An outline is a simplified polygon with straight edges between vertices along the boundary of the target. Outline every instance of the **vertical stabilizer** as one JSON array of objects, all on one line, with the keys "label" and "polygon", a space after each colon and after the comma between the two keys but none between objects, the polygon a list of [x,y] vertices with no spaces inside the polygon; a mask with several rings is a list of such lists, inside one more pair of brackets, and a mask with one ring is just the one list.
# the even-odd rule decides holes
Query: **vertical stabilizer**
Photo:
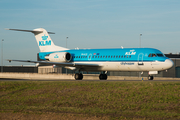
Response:
[{"label": "vertical stabilizer", "polygon": [[[45,52],[56,51],[69,50],[66,48],[61,47],[54,45],[54,44],[48,33],[45,29],[41,28],[36,29],[32,30],[35,32],[33,32],[35,36],[37,43],[41,52]],[[39,31],[41,32],[38,32]]]},{"label": "vertical stabilizer", "polygon": [[40,52],[47,52],[58,51],[69,50],[66,48],[62,47],[54,45],[54,44],[48,33],[49,33],[51,32],[47,32],[45,29],[41,28],[38,28],[33,30],[29,30],[13,29],[6,29],[8,30],[21,31],[26,32],[30,32],[34,33],[38,46],[40,50]]}]

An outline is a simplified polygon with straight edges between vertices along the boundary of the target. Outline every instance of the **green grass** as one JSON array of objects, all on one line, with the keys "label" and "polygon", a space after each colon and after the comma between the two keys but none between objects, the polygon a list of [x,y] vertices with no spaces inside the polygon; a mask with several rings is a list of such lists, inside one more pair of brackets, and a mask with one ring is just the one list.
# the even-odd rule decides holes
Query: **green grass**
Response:
[{"label": "green grass", "polygon": [[75,81],[69,81],[47,82],[23,81],[17,82],[0,82],[0,113],[12,113],[35,114],[47,114],[47,112],[58,114],[72,114],[75,116],[84,116],[100,118],[107,119],[180,119],[180,82],[126,82],[118,81],[120,82],[115,82]]}]

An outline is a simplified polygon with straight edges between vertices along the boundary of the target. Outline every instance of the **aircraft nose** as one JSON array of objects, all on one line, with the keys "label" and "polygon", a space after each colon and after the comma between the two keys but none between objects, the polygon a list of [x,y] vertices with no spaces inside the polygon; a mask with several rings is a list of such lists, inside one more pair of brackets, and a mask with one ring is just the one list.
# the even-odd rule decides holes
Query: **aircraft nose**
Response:
[{"label": "aircraft nose", "polygon": [[168,69],[172,67],[173,67],[174,64],[172,60],[170,59],[166,59],[165,61],[166,69]]}]

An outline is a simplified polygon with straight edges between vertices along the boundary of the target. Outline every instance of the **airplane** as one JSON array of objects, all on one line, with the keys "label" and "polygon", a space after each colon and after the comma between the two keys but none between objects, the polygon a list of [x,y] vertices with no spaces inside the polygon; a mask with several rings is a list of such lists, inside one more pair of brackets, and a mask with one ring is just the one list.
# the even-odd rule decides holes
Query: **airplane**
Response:
[{"label": "airplane", "polygon": [[51,32],[47,32],[44,28],[38,28],[33,30],[11,29],[5,29],[8,30],[21,31],[26,32],[30,32],[34,34],[39,48],[40,49],[39,56],[40,61],[22,60],[8,60],[9,62],[13,61],[22,62],[26,62],[35,63],[43,65],[52,65],[55,67],[64,67],[67,69],[73,70],[74,72],[77,71],[74,76],[75,80],[82,80],[84,75],[80,72],[86,71],[87,72],[95,71],[93,72],[102,72],[99,76],[100,81],[101,80],[106,80],[107,78],[107,71],[129,71],[144,72],[148,72],[148,80],[152,80],[154,79],[153,74],[157,74],[161,71],[167,70],[173,66],[173,61],[165,56],[160,50],[152,48],[123,48],[101,49],[70,49],[58,46],[55,45],[49,35],[50,34],[55,34]]}]

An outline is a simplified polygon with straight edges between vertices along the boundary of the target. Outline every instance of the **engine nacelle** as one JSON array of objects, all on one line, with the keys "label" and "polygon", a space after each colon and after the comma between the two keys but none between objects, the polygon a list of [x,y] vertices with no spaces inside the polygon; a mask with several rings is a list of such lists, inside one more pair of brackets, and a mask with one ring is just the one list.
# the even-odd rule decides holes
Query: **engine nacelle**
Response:
[{"label": "engine nacelle", "polygon": [[46,59],[52,62],[69,62],[70,61],[72,57],[70,53],[66,52],[59,52],[57,53],[53,53],[48,56],[45,57]]}]

